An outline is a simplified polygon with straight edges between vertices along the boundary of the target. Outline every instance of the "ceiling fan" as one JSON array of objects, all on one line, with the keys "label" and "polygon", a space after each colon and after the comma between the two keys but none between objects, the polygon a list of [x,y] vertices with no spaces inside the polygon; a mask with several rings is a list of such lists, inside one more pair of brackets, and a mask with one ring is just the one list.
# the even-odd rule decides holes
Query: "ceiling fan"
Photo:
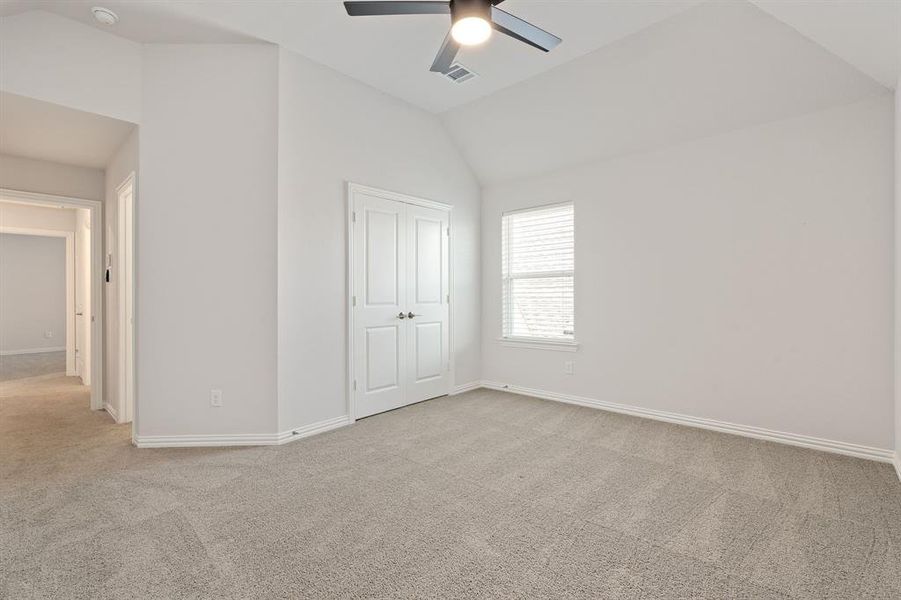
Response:
[{"label": "ceiling fan", "polygon": [[461,46],[469,46],[483,43],[491,36],[492,28],[515,39],[546,52],[556,47],[562,39],[496,7],[504,0],[388,0],[384,1],[368,0],[351,0],[343,2],[349,16],[450,14],[452,25],[430,69],[433,72],[446,73],[451,66]]}]

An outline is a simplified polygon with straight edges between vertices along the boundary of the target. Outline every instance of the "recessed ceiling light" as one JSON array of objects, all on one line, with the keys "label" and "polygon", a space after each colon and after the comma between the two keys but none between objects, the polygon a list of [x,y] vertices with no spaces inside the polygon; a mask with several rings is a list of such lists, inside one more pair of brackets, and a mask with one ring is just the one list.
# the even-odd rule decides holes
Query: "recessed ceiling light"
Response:
[{"label": "recessed ceiling light", "polygon": [[115,12],[104,7],[96,6],[91,9],[93,15],[95,20],[102,25],[111,26],[116,24],[119,19]]}]

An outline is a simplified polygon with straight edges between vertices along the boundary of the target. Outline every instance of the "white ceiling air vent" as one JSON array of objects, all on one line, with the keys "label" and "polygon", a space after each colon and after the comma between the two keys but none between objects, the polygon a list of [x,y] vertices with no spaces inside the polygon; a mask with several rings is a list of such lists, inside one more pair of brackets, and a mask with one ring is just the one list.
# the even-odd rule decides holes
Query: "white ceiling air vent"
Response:
[{"label": "white ceiling air vent", "polygon": [[453,63],[445,74],[443,75],[455,83],[462,83],[476,77],[476,73],[475,73],[462,65],[458,63]]}]

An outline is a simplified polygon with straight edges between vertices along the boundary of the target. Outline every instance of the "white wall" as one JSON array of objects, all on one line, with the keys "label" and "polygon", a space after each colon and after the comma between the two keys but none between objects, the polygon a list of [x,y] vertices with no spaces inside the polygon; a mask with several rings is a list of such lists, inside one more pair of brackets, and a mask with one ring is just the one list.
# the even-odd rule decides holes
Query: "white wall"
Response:
[{"label": "white wall", "polygon": [[479,337],[479,189],[472,174],[435,117],[289,51],[281,50],[279,65],[279,191],[278,214],[279,311],[279,428],[285,430],[347,414],[346,391],[346,181],[350,181],[452,204],[455,247],[453,305],[457,384],[478,380],[480,374]]},{"label": "white wall", "polygon": [[[103,226],[104,242],[103,266],[105,270],[108,257],[112,256],[112,266],[109,283],[104,283],[105,298],[104,311],[104,403],[111,405],[118,415],[125,415],[124,407],[118,393],[119,377],[119,323],[118,319],[119,299],[119,286],[117,266],[119,262],[118,249],[118,204],[117,189],[132,172],[137,174],[139,158],[139,132],[136,128],[112,157],[106,167],[105,176],[104,222]],[[134,198],[139,199],[139,193]]]},{"label": "white wall", "polygon": [[895,438],[896,466],[901,470],[901,77],[895,89],[894,99],[895,139],[894,165],[895,185],[895,230],[895,270],[894,274],[895,290],[895,375],[894,385],[895,405]]},{"label": "white wall", "polygon": [[[0,353],[11,354],[26,351],[53,349],[62,350],[66,343],[66,257],[65,238],[0,233]],[[45,337],[45,332],[51,332],[52,338]]]},{"label": "white wall", "polygon": [[[38,206],[29,205],[12,202],[0,202],[0,226],[7,228],[20,229],[35,229],[74,233],[76,229],[77,213],[75,209]],[[75,346],[74,315],[71,322],[66,322],[58,332],[54,331],[53,336],[49,342],[39,347],[43,348],[48,347],[57,348],[65,346],[67,354],[67,370],[70,374],[74,374],[75,362]],[[71,310],[74,314],[74,287],[76,274],[73,268],[72,276],[73,294]],[[54,173],[55,169],[51,167],[47,173]],[[55,166],[47,162],[50,167]],[[66,292],[64,287],[64,300]]]},{"label": "white wall", "polygon": [[[559,171],[547,176],[483,189],[483,378],[490,381],[883,448],[892,448],[892,97],[885,97],[650,152]],[[576,212],[576,338],[582,344],[578,354],[500,347],[500,215],[505,210],[573,199]],[[565,360],[574,360],[575,375],[564,375]]]},{"label": "white wall", "polygon": [[0,18],[0,89],[9,92],[136,123],[140,121],[141,105],[141,45],[54,14],[41,11],[30,11]]},{"label": "white wall", "polygon": [[[143,110],[140,137],[140,195],[136,210],[136,250],[137,426],[139,435],[188,435],[274,432],[277,424],[276,367],[278,54],[275,47],[256,45],[146,45],[144,55]],[[210,388],[224,391],[224,407],[210,407]]]},{"label": "white wall", "polygon": [[8,155],[0,155],[0,187],[15,190],[66,196],[95,200],[102,200],[104,195],[104,170],[94,169],[54,163]]}]

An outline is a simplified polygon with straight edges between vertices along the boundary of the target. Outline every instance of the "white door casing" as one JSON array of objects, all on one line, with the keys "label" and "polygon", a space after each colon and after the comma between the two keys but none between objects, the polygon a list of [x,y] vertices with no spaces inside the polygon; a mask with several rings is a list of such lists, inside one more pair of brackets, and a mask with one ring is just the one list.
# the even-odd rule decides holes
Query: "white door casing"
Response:
[{"label": "white door casing", "polygon": [[135,188],[135,174],[131,172],[117,188],[118,214],[118,241],[117,254],[118,266],[116,277],[118,296],[119,354],[118,358],[119,368],[117,419],[119,423],[133,422],[135,409],[134,338],[134,214]]},{"label": "white door casing", "polygon": [[351,287],[350,326],[350,417],[356,419],[446,394],[450,385],[449,245],[449,211],[445,209],[421,206],[401,201],[407,197],[359,186],[350,186]]}]

